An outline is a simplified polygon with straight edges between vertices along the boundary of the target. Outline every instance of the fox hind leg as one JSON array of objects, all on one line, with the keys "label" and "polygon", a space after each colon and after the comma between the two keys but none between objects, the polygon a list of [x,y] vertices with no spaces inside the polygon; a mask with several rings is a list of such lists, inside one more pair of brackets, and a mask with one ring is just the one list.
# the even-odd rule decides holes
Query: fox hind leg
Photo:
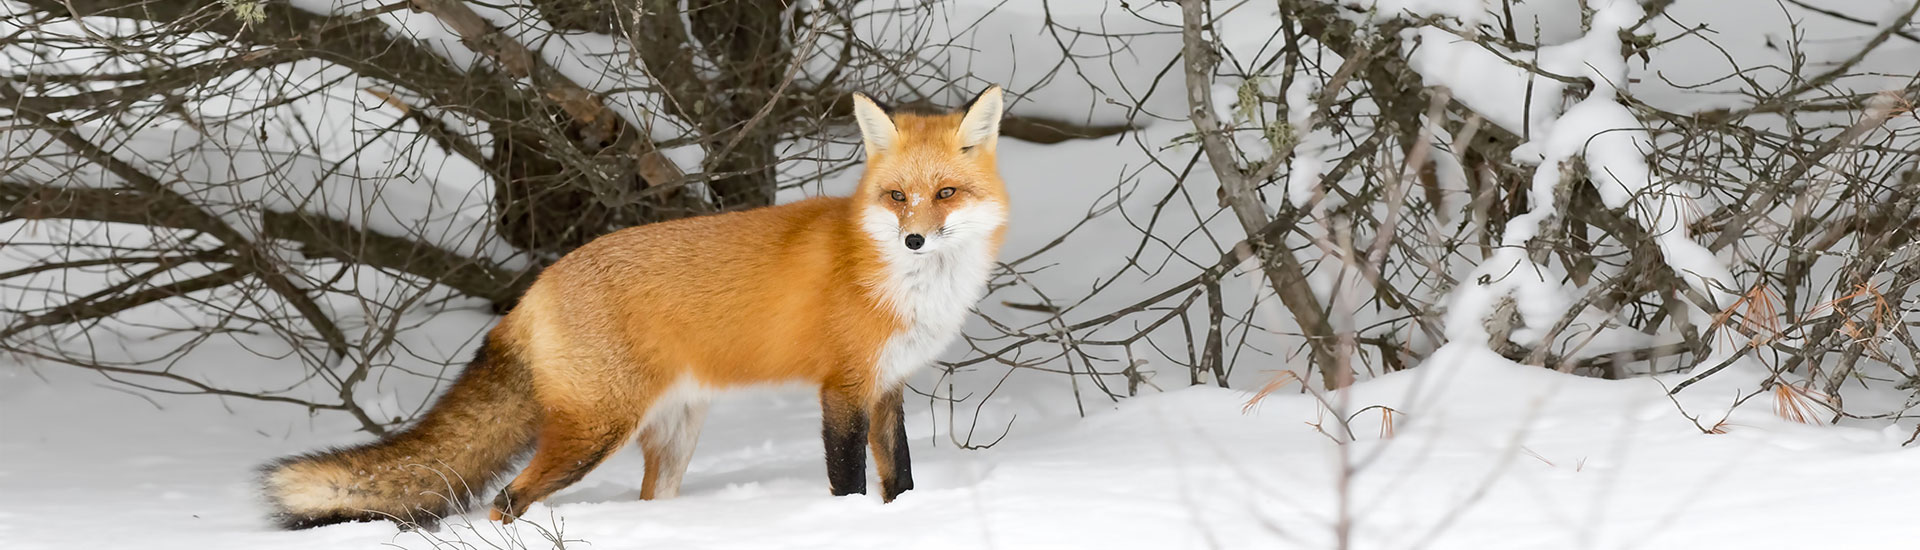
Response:
[{"label": "fox hind leg", "polygon": [[697,443],[708,409],[708,401],[697,398],[684,403],[662,403],[658,410],[649,415],[639,437],[645,461],[645,474],[640,494],[642,500],[668,499],[678,496],[681,483]]},{"label": "fox hind leg", "polygon": [[580,480],[620,447],[635,431],[639,420],[628,410],[607,403],[588,406],[573,404],[566,406],[549,405],[538,436],[534,455],[528,466],[496,497],[490,517],[494,521],[509,522],[523,514],[529,506]]}]

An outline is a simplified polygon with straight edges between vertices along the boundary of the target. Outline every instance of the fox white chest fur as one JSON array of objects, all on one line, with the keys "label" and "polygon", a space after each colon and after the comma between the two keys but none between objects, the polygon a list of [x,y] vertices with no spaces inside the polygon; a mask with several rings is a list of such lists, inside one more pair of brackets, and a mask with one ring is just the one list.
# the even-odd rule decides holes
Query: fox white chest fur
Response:
[{"label": "fox white chest fur", "polygon": [[870,210],[863,216],[863,227],[874,240],[888,269],[875,293],[906,322],[906,327],[889,337],[876,359],[881,382],[890,385],[900,382],[921,367],[931,364],[960,334],[970,309],[983,297],[996,258],[992,235],[1006,223],[1006,207],[993,203],[984,203],[951,212],[941,231],[928,236],[927,245],[917,252],[900,246],[901,232],[897,218],[890,212]]}]

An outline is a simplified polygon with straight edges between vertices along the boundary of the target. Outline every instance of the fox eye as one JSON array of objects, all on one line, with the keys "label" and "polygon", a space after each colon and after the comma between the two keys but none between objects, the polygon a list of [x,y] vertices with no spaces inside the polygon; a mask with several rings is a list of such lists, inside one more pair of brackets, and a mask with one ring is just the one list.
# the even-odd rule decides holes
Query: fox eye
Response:
[{"label": "fox eye", "polygon": [[955,194],[957,188],[951,187],[948,187],[938,190],[936,197],[942,199],[948,198]]},{"label": "fox eye", "polygon": [[890,195],[893,200],[897,202],[905,202],[907,199],[906,195],[903,192],[896,190],[890,191]]}]

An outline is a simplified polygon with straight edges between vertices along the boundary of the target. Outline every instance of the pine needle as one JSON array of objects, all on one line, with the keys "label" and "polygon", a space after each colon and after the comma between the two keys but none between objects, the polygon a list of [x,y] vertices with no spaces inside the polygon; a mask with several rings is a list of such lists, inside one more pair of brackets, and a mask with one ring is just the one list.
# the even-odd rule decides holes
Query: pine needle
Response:
[{"label": "pine needle", "polygon": [[1299,375],[1292,371],[1281,371],[1278,375],[1260,388],[1243,407],[1243,413],[1251,412],[1255,405],[1269,395],[1291,383],[1300,381]]},{"label": "pine needle", "polygon": [[1785,300],[1762,282],[1758,282],[1732,304],[1717,315],[1710,328],[1718,328],[1731,320],[1734,315],[1739,314],[1739,326],[1744,331],[1756,336],[1752,345],[1761,345],[1782,335],[1780,328],[1780,304]]},{"label": "pine needle", "polygon": [[1774,387],[1776,414],[1782,418],[1792,422],[1807,424],[1821,423],[1817,416],[1816,405],[1829,410],[1834,410],[1826,394],[1791,384],[1779,384]]},{"label": "pine needle", "polygon": [[[1885,357],[1880,347],[1883,340],[1878,336],[1884,334],[1889,326],[1899,326],[1900,313],[1875,286],[1867,283],[1855,285],[1853,292],[1835,298],[1819,305],[1809,312],[1810,316],[1828,308],[1842,317],[1838,330],[1851,341],[1861,344],[1875,357]],[[1855,321],[1856,310],[1847,305],[1860,298],[1867,298],[1866,321],[1871,325],[1864,325]]]},{"label": "pine needle", "polygon": [[1521,450],[1532,457],[1551,467],[1557,467],[1557,465],[1543,456],[1529,448],[1522,446]]}]

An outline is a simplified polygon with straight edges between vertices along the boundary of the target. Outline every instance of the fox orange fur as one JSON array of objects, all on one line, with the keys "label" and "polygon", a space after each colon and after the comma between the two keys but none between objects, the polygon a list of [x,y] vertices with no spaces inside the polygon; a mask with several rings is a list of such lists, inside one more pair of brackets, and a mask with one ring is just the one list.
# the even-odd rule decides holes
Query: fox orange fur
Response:
[{"label": "fox orange fur", "polygon": [[1005,231],[1008,200],[996,167],[995,147],[1003,103],[1001,89],[992,86],[959,111],[942,113],[893,112],[858,93],[853,99],[869,162],[855,194],[624,229],[599,238],[573,251],[542,272],[517,306],[492,329],[473,362],[418,423],[374,443],[282,459],[264,468],[262,482],[279,524],[289,528],[378,519],[425,525],[463,509],[531,448],[532,460],[494,499],[491,518],[510,522],[529,506],[580,479],[636,434],[645,458],[642,499],[675,497],[697,439],[711,391],[756,384],[801,381],[819,384],[830,489],[834,495],[865,493],[866,452],[872,450],[886,501],[913,487],[901,408],[904,380],[912,371],[929,363],[957,336],[968,310],[982,295]]}]

